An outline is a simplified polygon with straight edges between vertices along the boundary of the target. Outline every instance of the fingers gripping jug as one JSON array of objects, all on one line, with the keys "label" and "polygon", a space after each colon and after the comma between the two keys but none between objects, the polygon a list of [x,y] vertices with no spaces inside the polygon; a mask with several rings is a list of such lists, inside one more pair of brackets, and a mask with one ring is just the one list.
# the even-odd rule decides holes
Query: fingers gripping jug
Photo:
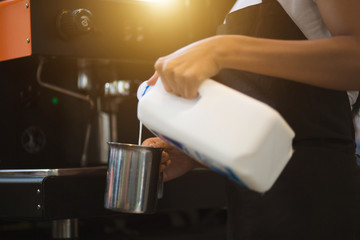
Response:
[{"label": "fingers gripping jug", "polygon": [[173,145],[194,159],[214,170],[255,191],[262,192],[269,190],[286,165],[292,154],[292,140],[295,134],[286,122],[277,111],[265,104],[215,81],[210,79],[204,81],[199,90],[199,97],[195,99],[187,99],[176,96],[165,91],[160,78],[154,86],[147,86],[145,81],[138,89],[139,100],[137,113],[139,119],[149,130],[162,139]]}]

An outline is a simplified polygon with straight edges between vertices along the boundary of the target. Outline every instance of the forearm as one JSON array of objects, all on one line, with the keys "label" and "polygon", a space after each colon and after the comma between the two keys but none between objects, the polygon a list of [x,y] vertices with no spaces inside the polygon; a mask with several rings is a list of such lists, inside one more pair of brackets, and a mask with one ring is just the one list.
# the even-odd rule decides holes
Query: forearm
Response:
[{"label": "forearm", "polygon": [[217,37],[221,44],[218,48],[217,56],[217,63],[220,68],[230,68],[235,69],[283,78],[299,82],[332,89],[343,90],[360,90],[360,41],[353,37],[349,36],[342,36],[325,39],[306,41],[298,41],[276,40],[254,38],[237,35],[224,35]]}]

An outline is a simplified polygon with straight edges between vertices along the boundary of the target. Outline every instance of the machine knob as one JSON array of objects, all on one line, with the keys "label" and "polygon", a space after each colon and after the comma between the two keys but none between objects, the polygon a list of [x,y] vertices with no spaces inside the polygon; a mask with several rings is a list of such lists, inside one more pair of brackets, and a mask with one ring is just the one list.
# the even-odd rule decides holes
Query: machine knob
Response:
[{"label": "machine knob", "polygon": [[67,40],[76,36],[91,32],[93,29],[93,15],[89,10],[83,9],[77,9],[72,11],[70,10],[64,10],[58,15],[57,20],[57,29],[59,33],[62,38]]},{"label": "machine knob", "polygon": [[24,131],[21,137],[21,142],[23,149],[27,152],[31,154],[34,154],[40,152],[45,146],[46,142],[46,138],[45,134],[41,128],[34,126],[30,126]]}]

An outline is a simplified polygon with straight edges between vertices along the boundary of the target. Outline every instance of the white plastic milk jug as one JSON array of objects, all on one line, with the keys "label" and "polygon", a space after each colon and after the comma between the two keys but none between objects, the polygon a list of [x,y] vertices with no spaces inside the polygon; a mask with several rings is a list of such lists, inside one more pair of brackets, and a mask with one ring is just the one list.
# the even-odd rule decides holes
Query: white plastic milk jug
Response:
[{"label": "white plastic milk jug", "polygon": [[292,155],[292,140],[295,134],[286,122],[277,111],[265,104],[215,81],[209,79],[203,82],[199,90],[199,97],[195,99],[185,99],[166,92],[160,78],[155,85],[150,87],[145,82],[138,88],[138,118],[149,130],[162,139],[173,145],[196,160],[212,169],[257,192],[264,192],[270,189]]}]

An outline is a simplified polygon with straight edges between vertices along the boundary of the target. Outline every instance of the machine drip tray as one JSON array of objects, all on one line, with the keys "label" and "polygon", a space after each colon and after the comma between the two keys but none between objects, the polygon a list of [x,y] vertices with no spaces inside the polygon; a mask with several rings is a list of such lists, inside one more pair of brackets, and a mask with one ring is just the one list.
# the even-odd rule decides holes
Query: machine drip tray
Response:
[{"label": "machine drip tray", "polygon": [[[106,186],[106,179],[107,167],[90,167],[88,168],[50,169],[22,169],[0,170],[0,191],[3,197],[0,198],[0,219],[19,220],[51,220],[94,217],[112,215],[121,213],[111,211],[104,208],[104,197]],[[165,183],[164,188],[164,196],[158,203],[158,211],[177,210],[201,208],[212,208],[225,207],[225,179],[221,176],[211,171],[203,169],[196,169],[175,180]]]}]

